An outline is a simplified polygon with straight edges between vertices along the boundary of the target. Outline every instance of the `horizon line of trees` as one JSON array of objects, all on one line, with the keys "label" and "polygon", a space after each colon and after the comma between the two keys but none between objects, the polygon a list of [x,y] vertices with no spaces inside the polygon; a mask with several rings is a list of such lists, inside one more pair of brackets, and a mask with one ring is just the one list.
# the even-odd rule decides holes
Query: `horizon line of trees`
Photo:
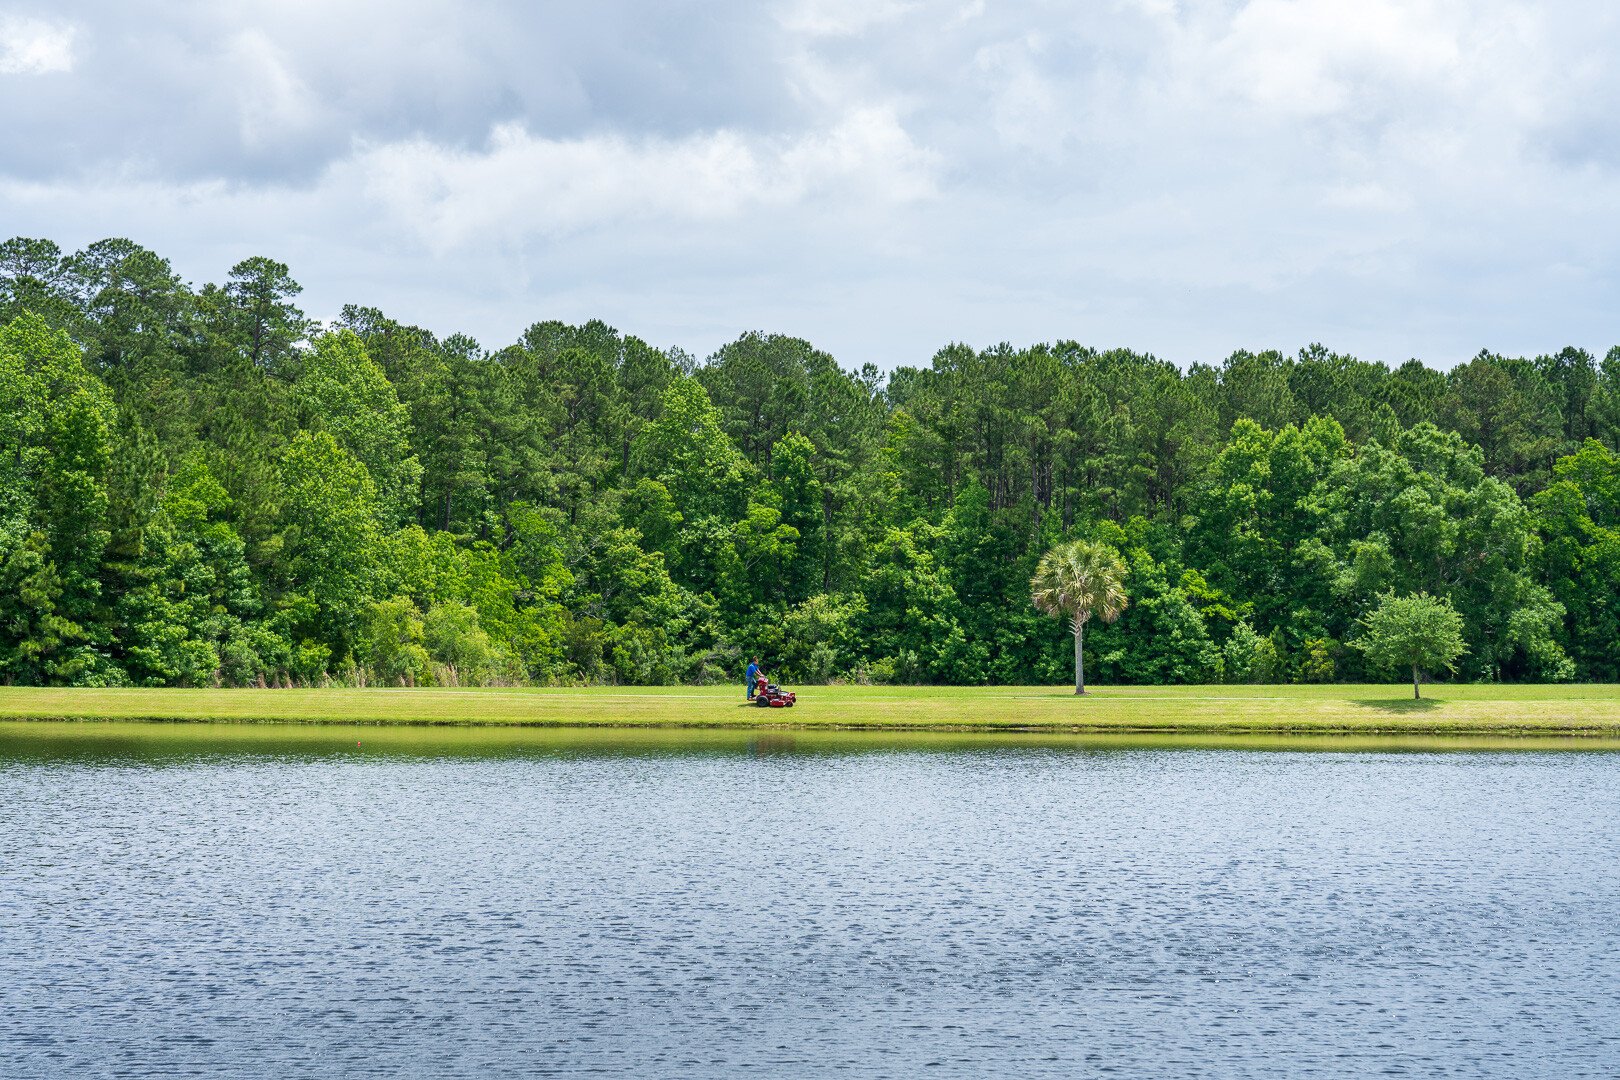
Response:
[{"label": "horizon line of trees", "polygon": [[440,336],[353,305],[328,327],[305,317],[288,267],[265,257],[239,262],[221,283],[192,288],[158,254],[116,238],[68,254],[46,239],[0,243],[0,683],[165,685],[677,683],[736,679],[750,654],[786,680],[1054,684],[1071,677],[1074,642],[1031,604],[1030,582],[1042,554],[1069,540],[1112,545],[1125,561],[1128,605],[1086,635],[1086,671],[1099,682],[1342,682],[1403,677],[1364,636],[1382,596],[1427,594],[1456,612],[1469,648],[1456,674],[1470,680],[1617,680],[1620,661],[1620,347],[1600,359],[1576,347],[1528,359],[1484,353],[1443,373],[1414,360],[1392,367],[1309,346],[1295,355],[1245,351],[1184,369],[1146,354],[1060,343],[942,348],[927,365],[850,371],[802,339],[750,332],[701,361],[593,323],[536,322],[514,343],[491,351],[465,335]]}]

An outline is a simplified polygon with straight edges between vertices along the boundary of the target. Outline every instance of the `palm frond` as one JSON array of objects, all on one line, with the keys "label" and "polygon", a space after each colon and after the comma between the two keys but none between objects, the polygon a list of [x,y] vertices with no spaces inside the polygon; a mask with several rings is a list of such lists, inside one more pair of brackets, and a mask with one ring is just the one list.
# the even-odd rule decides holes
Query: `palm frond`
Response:
[{"label": "palm frond", "polygon": [[1118,552],[1109,545],[1093,541],[1080,540],[1058,545],[1043,555],[1031,580],[1032,602],[1037,609],[1050,616],[1069,618],[1076,632],[1093,616],[1112,623],[1129,605],[1123,581],[1129,572]]}]

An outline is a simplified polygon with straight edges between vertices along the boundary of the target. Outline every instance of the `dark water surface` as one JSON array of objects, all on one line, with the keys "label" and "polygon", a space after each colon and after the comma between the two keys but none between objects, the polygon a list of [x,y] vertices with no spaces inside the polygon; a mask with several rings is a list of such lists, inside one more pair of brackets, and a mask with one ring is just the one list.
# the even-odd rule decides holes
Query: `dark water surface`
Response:
[{"label": "dark water surface", "polygon": [[1620,756],[1610,752],[1355,749],[1316,754],[1072,740],[553,735],[525,740],[442,732],[405,735],[321,728],[247,738],[214,729],[0,725],[0,1077],[126,1076],[1068,1077],[1618,1076],[1620,1065]]}]

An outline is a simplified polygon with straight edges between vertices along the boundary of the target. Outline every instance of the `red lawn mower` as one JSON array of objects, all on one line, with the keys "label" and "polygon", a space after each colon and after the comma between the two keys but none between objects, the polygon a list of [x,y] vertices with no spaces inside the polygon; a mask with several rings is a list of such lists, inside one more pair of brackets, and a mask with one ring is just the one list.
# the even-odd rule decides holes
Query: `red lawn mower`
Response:
[{"label": "red lawn mower", "polygon": [[767,678],[762,675],[758,678],[754,704],[763,708],[772,708],[793,707],[796,700],[796,693],[782,690],[777,684],[768,682]]}]

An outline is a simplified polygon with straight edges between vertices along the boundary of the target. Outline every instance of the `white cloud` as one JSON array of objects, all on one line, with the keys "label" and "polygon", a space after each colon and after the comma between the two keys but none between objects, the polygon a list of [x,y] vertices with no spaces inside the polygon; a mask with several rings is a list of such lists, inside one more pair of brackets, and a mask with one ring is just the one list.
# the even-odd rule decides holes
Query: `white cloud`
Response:
[{"label": "white cloud", "polygon": [[356,175],[363,190],[393,218],[439,250],[480,243],[508,244],[533,236],[556,236],[628,221],[723,223],[755,210],[781,211],[833,196],[852,204],[900,204],[931,194],[933,155],[913,143],[891,109],[870,108],[854,110],[826,129],[789,137],[750,137],[729,129],[677,139],[631,139],[615,135],[560,139],[538,137],[516,123],[497,126],[486,149],[462,152],[419,139],[362,148],[356,158],[335,170],[338,178]]},{"label": "white cloud", "polygon": [[1021,0],[773,0],[695,21],[683,6],[628,0],[557,6],[495,0],[219,5],[85,1],[79,38],[63,24],[0,22],[4,70],[74,70],[74,77],[30,83],[25,108],[0,111],[0,198],[11,230],[76,244],[125,234],[175,259],[183,274],[217,279],[235,259],[262,252],[290,262],[314,311],[362,300],[439,330],[466,329],[498,345],[535,318],[600,316],[653,339],[702,351],[746,328],[782,329],[810,337],[847,361],[922,362],[943,341],[1065,337],[1151,349],[1178,361],[1211,360],[1236,347],[1324,342],[1371,358],[1449,361],[1488,346],[1508,351],[1609,343],[1620,263],[1620,121],[1607,106],[1619,91],[1620,7],[1597,0]]},{"label": "white cloud", "polygon": [[779,20],[786,29],[794,32],[818,36],[846,36],[859,34],[875,26],[894,21],[922,6],[917,0],[793,0],[780,13]]},{"label": "white cloud", "polygon": [[10,16],[0,16],[0,75],[35,75],[72,71],[74,63],[74,44],[76,29],[71,25]]},{"label": "white cloud", "polygon": [[953,28],[959,27],[983,16],[986,10],[986,0],[972,0],[958,8],[948,25]]},{"label": "white cloud", "polygon": [[1270,111],[1312,117],[1337,112],[1355,104],[1364,91],[1379,95],[1414,83],[1443,84],[1460,60],[1459,36],[1467,21],[1433,3],[1384,0],[1253,0],[1234,17],[1226,34],[1215,41],[1197,44],[1228,90]]},{"label": "white cloud", "polygon": [[1038,63],[1046,45],[1039,35],[1027,34],[1015,40],[982,47],[974,57],[974,63],[990,88],[991,125],[1002,141],[1009,146],[1050,159],[1061,157],[1065,140],[1072,132],[1075,90],[1045,73]]},{"label": "white cloud", "polygon": [[237,98],[240,136],[245,146],[256,149],[272,145],[280,139],[310,129],[318,115],[319,107],[314,95],[294,71],[283,51],[262,31],[246,30],[236,34],[227,51],[230,75],[228,83]]}]

